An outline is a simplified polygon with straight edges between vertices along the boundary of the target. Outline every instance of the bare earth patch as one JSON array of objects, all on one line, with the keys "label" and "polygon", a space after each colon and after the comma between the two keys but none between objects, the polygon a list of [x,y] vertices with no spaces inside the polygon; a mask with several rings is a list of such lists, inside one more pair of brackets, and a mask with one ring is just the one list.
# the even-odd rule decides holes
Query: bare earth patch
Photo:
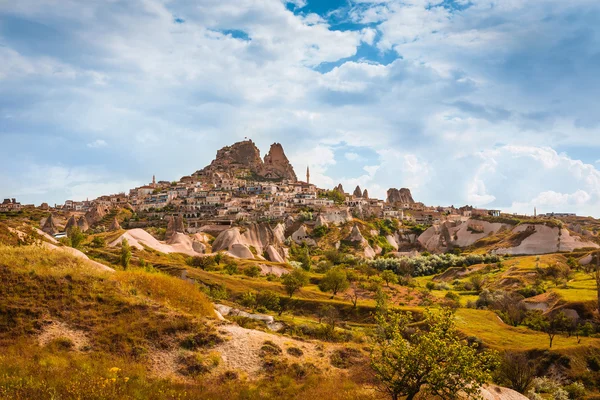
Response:
[{"label": "bare earth patch", "polygon": [[49,325],[45,327],[42,333],[38,337],[38,341],[41,346],[45,346],[54,340],[59,339],[69,339],[73,344],[73,350],[80,351],[89,345],[89,340],[86,334],[82,331],[69,328],[67,324],[57,321],[52,321]]},{"label": "bare earth patch", "polygon": [[227,338],[225,342],[217,346],[214,350],[220,353],[223,361],[221,369],[226,370],[238,370],[246,372],[250,376],[256,376],[260,371],[262,364],[262,360],[259,355],[262,347],[265,341],[271,341],[284,350],[281,357],[287,359],[297,362],[299,358],[288,355],[286,349],[292,347],[301,349],[303,354],[300,360],[316,364],[322,364],[327,358],[321,358],[313,343],[300,341],[285,337],[264,332],[257,330],[246,329],[235,325],[224,325],[219,328],[222,333],[225,333]]}]

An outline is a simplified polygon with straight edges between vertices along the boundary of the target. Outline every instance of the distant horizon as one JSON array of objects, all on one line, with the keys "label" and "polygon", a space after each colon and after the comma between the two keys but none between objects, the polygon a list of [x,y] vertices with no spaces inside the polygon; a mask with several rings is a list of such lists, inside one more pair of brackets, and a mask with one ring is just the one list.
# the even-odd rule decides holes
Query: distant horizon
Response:
[{"label": "distant horizon", "polygon": [[281,143],[299,176],[310,165],[312,184],[329,189],[341,183],[350,193],[356,185],[383,200],[388,187],[409,187],[415,199],[429,205],[467,205],[531,215],[535,206],[540,213],[561,212],[600,216],[600,119],[598,115],[600,24],[600,3],[591,0],[520,2],[499,2],[492,0],[266,0],[254,3],[225,0],[182,1],[140,0],[110,2],[21,0],[0,3],[0,169],[0,198],[16,198],[24,204],[56,203],[121,192],[145,183],[150,176],[180,178],[208,164],[218,149],[250,137],[261,150],[274,142]]},{"label": "distant horizon", "polygon": [[[129,190],[150,184],[153,177],[156,177],[156,182],[179,182],[181,178],[193,175],[191,174],[183,175],[176,179],[161,179],[154,174],[148,182],[137,184],[136,186],[112,193],[103,193],[100,195],[92,197],[88,196],[84,198],[69,198],[59,202],[50,203],[46,201],[35,203],[22,202],[19,198],[3,196],[0,196],[3,199],[10,199],[14,198],[24,205],[28,205],[32,204],[38,206],[43,203],[47,203],[50,205],[62,205],[67,201],[91,201],[98,197],[105,195],[112,195],[121,193],[128,194]],[[452,207],[459,208],[465,206],[472,206],[473,208],[490,209],[496,209],[492,207],[479,206],[475,204],[425,204],[426,206],[437,207]],[[557,214],[570,213],[566,211],[546,211],[537,209],[537,215],[545,215],[553,213]],[[519,215],[526,216],[533,216],[533,213],[514,213],[501,210],[503,214]],[[247,141],[253,142],[251,138],[246,137],[239,141],[222,147],[230,146],[236,143]],[[344,187],[345,192],[351,195],[356,186],[351,187]],[[374,198],[386,201],[388,188],[384,197],[379,197],[370,195],[370,198]],[[333,190],[337,185],[330,187],[320,187],[316,185],[320,189]],[[198,168],[195,172],[207,166],[212,162],[213,159],[207,163],[202,167]],[[265,157],[262,150],[257,146],[260,152],[261,159]],[[361,190],[366,190],[370,193],[369,188],[360,186]],[[298,177],[298,181],[303,181],[301,176],[296,173]],[[587,216],[574,212],[579,217],[585,217]],[[285,150],[285,146],[281,143],[277,142],[273,142],[273,144],[281,144]],[[423,202],[418,199],[413,199],[417,202]],[[399,186],[395,189],[400,189],[403,187]],[[408,188],[412,192],[411,188]]]}]

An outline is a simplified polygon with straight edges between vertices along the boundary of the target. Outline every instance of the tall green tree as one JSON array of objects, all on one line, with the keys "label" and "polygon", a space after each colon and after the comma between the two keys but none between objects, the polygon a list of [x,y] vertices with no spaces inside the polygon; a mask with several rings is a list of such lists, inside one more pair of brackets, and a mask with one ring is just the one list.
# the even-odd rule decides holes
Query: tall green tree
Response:
[{"label": "tall green tree", "polygon": [[132,255],[130,246],[127,240],[124,237],[121,246],[120,263],[124,270],[128,269]]},{"label": "tall green tree", "polygon": [[283,275],[281,279],[284,286],[286,292],[291,299],[296,292],[308,284],[309,279],[308,275],[304,270],[300,269],[294,269],[293,271],[287,274]]},{"label": "tall green tree", "polygon": [[340,267],[335,267],[326,272],[326,273],[319,285],[320,289],[325,292],[332,291],[332,299],[338,292],[342,292],[349,287],[349,283],[346,272]]},{"label": "tall green tree", "polygon": [[387,311],[376,316],[379,331],[375,337],[371,352],[371,364],[379,383],[378,388],[389,395],[391,399],[396,400],[402,397],[411,400],[419,394],[429,396],[438,396],[443,399],[478,398],[480,386],[491,379],[491,371],[497,364],[497,355],[492,352],[480,352],[475,345],[469,345],[461,339],[455,326],[453,312],[447,308],[439,311],[426,310],[423,323],[415,327],[412,314],[395,311]]}]

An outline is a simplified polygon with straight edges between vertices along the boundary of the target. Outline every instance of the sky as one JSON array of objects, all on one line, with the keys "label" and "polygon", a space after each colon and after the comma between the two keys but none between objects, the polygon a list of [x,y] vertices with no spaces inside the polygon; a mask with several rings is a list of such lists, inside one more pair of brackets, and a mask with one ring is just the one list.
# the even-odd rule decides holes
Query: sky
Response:
[{"label": "sky", "polygon": [[569,212],[600,217],[600,2],[593,0],[0,0],[0,197],[15,197],[23,203],[62,203],[67,199],[81,200],[126,190],[150,181],[154,173],[159,180],[176,180],[209,164],[219,148],[250,137],[265,154],[273,141],[281,143],[300,177],[310,165],[311,182],[328,189],[342,183],[348,193],[357,185],[382,199],[389,187],[409,187],[417,201],[430,205],[470,205],[512,212]]}]

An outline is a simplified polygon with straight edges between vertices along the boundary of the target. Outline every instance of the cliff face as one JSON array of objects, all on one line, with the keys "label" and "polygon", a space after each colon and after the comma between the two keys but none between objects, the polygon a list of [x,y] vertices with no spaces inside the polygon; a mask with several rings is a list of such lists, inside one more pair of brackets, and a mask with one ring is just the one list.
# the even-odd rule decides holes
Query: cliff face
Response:
[{"label": "cliff face", "polygon": [[264,157],[264,161],[260,175],[267,178],[281,179],[285,179],[293,181],[297,181],[297,177],[292,166],[286,156],[283,149],[282,145],[278,143],[272,144],[268,154]]},{"label": "cliff face", "polygon": [[216,158],[212,161],[210,165],[197,172],[193,175],[205,175],[217,172],[224,172],[232,176],[236,176],[242,170],[248,171],[259,177],[267,179],[286,179],[296,182],[297,178],[292,166],[286,156],[281,144],[275,142],[271,147],[269,153],[265,156],[264,161],[261,159],[260,152],[252,140],[246,140],[223,148],[217,151]]},{"label": "cliff face", "polygon": [[259,170],[262,166],[262,161],[260,155],[260,151],[252,141],[250,140],[236,143],[230,146],[227,146],[217,151],[216,158],[212,161],[210,165],[195,174],[201,173],[220,172],[232,172],[236,169],[248,169],[254,172]]},{"label": "cliff face", "polygon": [[387,202],[390,203],[397,203],[395,202],[401,203],[414,204],[415,202],[412,197],[410,189],[404,188],[399,189],[394,188],[390,188],[387,192]]}]

